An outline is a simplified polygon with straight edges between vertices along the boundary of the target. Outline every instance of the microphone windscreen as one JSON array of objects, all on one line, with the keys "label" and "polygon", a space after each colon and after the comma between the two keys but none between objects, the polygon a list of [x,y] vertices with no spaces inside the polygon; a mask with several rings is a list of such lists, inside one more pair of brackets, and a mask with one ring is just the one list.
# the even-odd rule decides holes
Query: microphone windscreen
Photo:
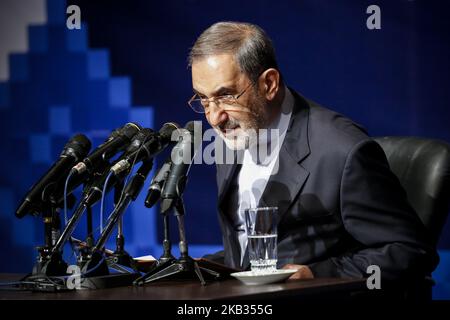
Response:
[{"label": "microphone windscreen", "polygon": [[61,154],[62,155],[70,155],[77,159],[80,159],[86,157],[89,152],[91,148],[91,142],[85,135],[81,134],[77,134],[71,138],[66,144]]},{"label": "microphone windscreen", "polygon": [[146,142],[154,133],[153,129],[148,128],[144,128],[138,132],[133,138],[133,139],[130,144],[126,149],[126,153],[131,153],[139,149],[145,141]]},{"label": "microphone windscreen", "polygon": [[163,125],[159,131],[160,136],[164,139],[169,139],[169,141],[171,137],[173,132],[174,131],[179,129],[179,125],[176,123],[172,122],[168,122]]},{"label": "microphone windscreen", "polygon": [[185,129],[189,131],[193,136],[195,132],[195,130],[198,130],[201,135],[197,135],[197,137],[202,137],[203,135],[203,131],[202,122],[197,120],[198,121],[192,121],[194,120],[187,122],[184,128]]},{"label": "microphone windscreen", "polygon": [[142,128],[139,124],[131,122],[126,124],[120,129],[119,130],[120,134],[122,134],[128,138],[128,139],[132,139]]}]

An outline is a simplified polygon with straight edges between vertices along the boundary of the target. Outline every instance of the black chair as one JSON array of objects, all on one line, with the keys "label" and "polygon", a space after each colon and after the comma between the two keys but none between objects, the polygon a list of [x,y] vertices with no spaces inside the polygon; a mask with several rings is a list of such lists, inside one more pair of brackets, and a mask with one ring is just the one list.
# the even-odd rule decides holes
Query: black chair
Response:
[{"label": "black chair", "polygon": [[410,137],[381,137],[375,139],[380,145],[383,148],[392,171],[397,176],[406,192],[410,203],[417,213],[424,224],[430,232],[435,245],[437,244],[449,210],[450,196],[450,145],[444,141]]},{"label": "black chair", "polygon": [[[386,155],[391,169],[398,178],[406,192],[410,203],[415,210],[426,227],[429,231],[435,246],[437,245],[440,236],[449,211],[450,197],[450,145],[444,141],[411,137],[380,137],[375,139],[383,149]],[[430,277],[420,289],[416,287],[405,294],[413,299],[431,298],[431,285],[434,283]]]}]

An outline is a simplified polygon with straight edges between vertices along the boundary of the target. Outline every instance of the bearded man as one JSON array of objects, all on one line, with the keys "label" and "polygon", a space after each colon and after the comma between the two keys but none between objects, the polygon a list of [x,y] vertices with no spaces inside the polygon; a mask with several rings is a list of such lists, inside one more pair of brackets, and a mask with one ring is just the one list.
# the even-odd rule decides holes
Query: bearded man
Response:
[{"label": "bearded man", "polygon": [[[220,22],[211,26],[200,35],[191,49],[189,57],[194,95],[188,102],[194,111],[204,113],[208,122],[230,149],[239,151],[242,162],[217,164],[218,207],[224,250],[207,257],[233,267],[245,269],[249,267],[247,244],[243,213],[248,207],[278,207],[278,268],[294,268],[298,270],[291,278],[300,279],[319,277],[367,277],[368,266],[374,265],[380,268],[382,280],[419,281],[434,270],[438,259],[424,226],[408,202],[407,197],[398,180],[391,171],[382,148],[371,139],[363,128],[344,116],[308,100],[286,85],[278,67],[272,42],[260,27],[248,23]],[[255,151],[261,142],[250,138],[254,132],[262,129],[275,129],[278,133],[275,150],[261,160]],[[264,144],[273,141],[266,138]]]}]

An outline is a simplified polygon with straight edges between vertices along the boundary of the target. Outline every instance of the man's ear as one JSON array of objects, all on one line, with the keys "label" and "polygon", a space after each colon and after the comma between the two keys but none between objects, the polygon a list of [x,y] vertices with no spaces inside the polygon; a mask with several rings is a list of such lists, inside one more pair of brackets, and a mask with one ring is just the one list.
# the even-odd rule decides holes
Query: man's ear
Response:
[{"label": "man's ear", "polygon": [[260,80],[260,88],[262,88],[263,93],[265,96],[267,100],[272,101],[275,97],[279,89],[280,85],[280,74],[278,70],[273,68],[270,68],[265,71],[264,71],[259,80]]}]

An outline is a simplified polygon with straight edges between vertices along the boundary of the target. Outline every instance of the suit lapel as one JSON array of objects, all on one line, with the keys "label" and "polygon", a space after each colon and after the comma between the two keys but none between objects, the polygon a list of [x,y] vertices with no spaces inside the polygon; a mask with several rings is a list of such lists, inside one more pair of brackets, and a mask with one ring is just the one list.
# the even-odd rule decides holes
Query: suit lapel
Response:
[{"label": "suit lapel", "polygon": [[[294,96],[295,101],[289,126],[279,154],[278,162],[278,169],[277,173],[271,176],[268,182],[259,202],[259,206],[277,206],[279,209],[279,221],[281,220],[281,216],[286,213],[289,208],[294,201],[309,176],[309,172],[300,164],[310,153],[308,132],[309,116],[309,106],[307,102],[293,90],[289,89]],[[242,159],[242,152],[235,152],[234,164],[222,164],[217,166],[218,198],[218,206],[223,225],[228,233],[232,231],[224,214],[220,209],[229,188],[231,181],[235,178],[238,166]],[[233,256],[227,257],[232,260],[228,262],[239,268],[239,250],[233,250]],[[224,236],[224,246],[231,248],[234,238],[231,233]],[[245,269],[249,266],[248,252],[246,252],[241,268]],[[234,244],[235,248],[239,244]]]},{"label": "suit lapel", "polygon": [[232,164],[228,164],[224,163],[224,164],[217,165],[217,171],[218,193],[218,202],[217,204],[219,208],[229,188],[231,182],[234,178],[238,164],[243,162],[239,160],[243,159],[242,158],[242,152],[236,151],[234,153],[234,160]]},{"label": "suit lapel", "polygon": [[259,207],[278,207],[279,218],[285,213],[293,202],[309,175],[309,172],[300,165],[298,163],[289,153],[287,147],[282,147],[283,157],[280,153],[279,164],[279,170],[277,174],[271,176],[267,184],[259,203]]},{"label": "suit lapel", "polygon": [[291,120],[278,158],[278,172],[270,177],[259,203],[259,206],[277,206],[279,209],[279,218],[283,215],[294,201],[297,195],[308,177],[309,173],[301,164],[302,160],[308,156],[310,152],[308,135],[309,113],[309,106],[303,98],[296,94],[294,90],[291,91],[295,99],[294,108],[292,112]]},{"label": "suit lapel", "polygon": [[[308,103],[292,89],[290,90],[294,97],[295,101],[289,126],[278,159],[278,172],[270,177],[259,203],[259,206],[279,206],[279,216],[283,215],[294,200],[308,177],[309,173],[301,164],[302,160],[310,154],[308,131],[309,117],[310,112]],[[231,181],[234,178],[238,162],[241,163],[242,152],[234,152],[234,164],[222,164],[217,166],[218,198],[218,205],[219,209],[224,199]]]},{"label": "suit lapel", "polygon": [[[278,221],[280,221],[282,216],[286,213],[291,205],[295,200],[298,194],[309,176],[309,172],[300,164],[310,153],[308,132],[309,116],[309,106],[306,101],[293,90],[289,89],[295,98],[295,102],[289,127],[281,148],[278,160],[278,170],[276,174],[271,175],[258,205],[260,207],[278,207]],[[249,268],[248,248],[245,253],[241,268],[245,270]]]}]

